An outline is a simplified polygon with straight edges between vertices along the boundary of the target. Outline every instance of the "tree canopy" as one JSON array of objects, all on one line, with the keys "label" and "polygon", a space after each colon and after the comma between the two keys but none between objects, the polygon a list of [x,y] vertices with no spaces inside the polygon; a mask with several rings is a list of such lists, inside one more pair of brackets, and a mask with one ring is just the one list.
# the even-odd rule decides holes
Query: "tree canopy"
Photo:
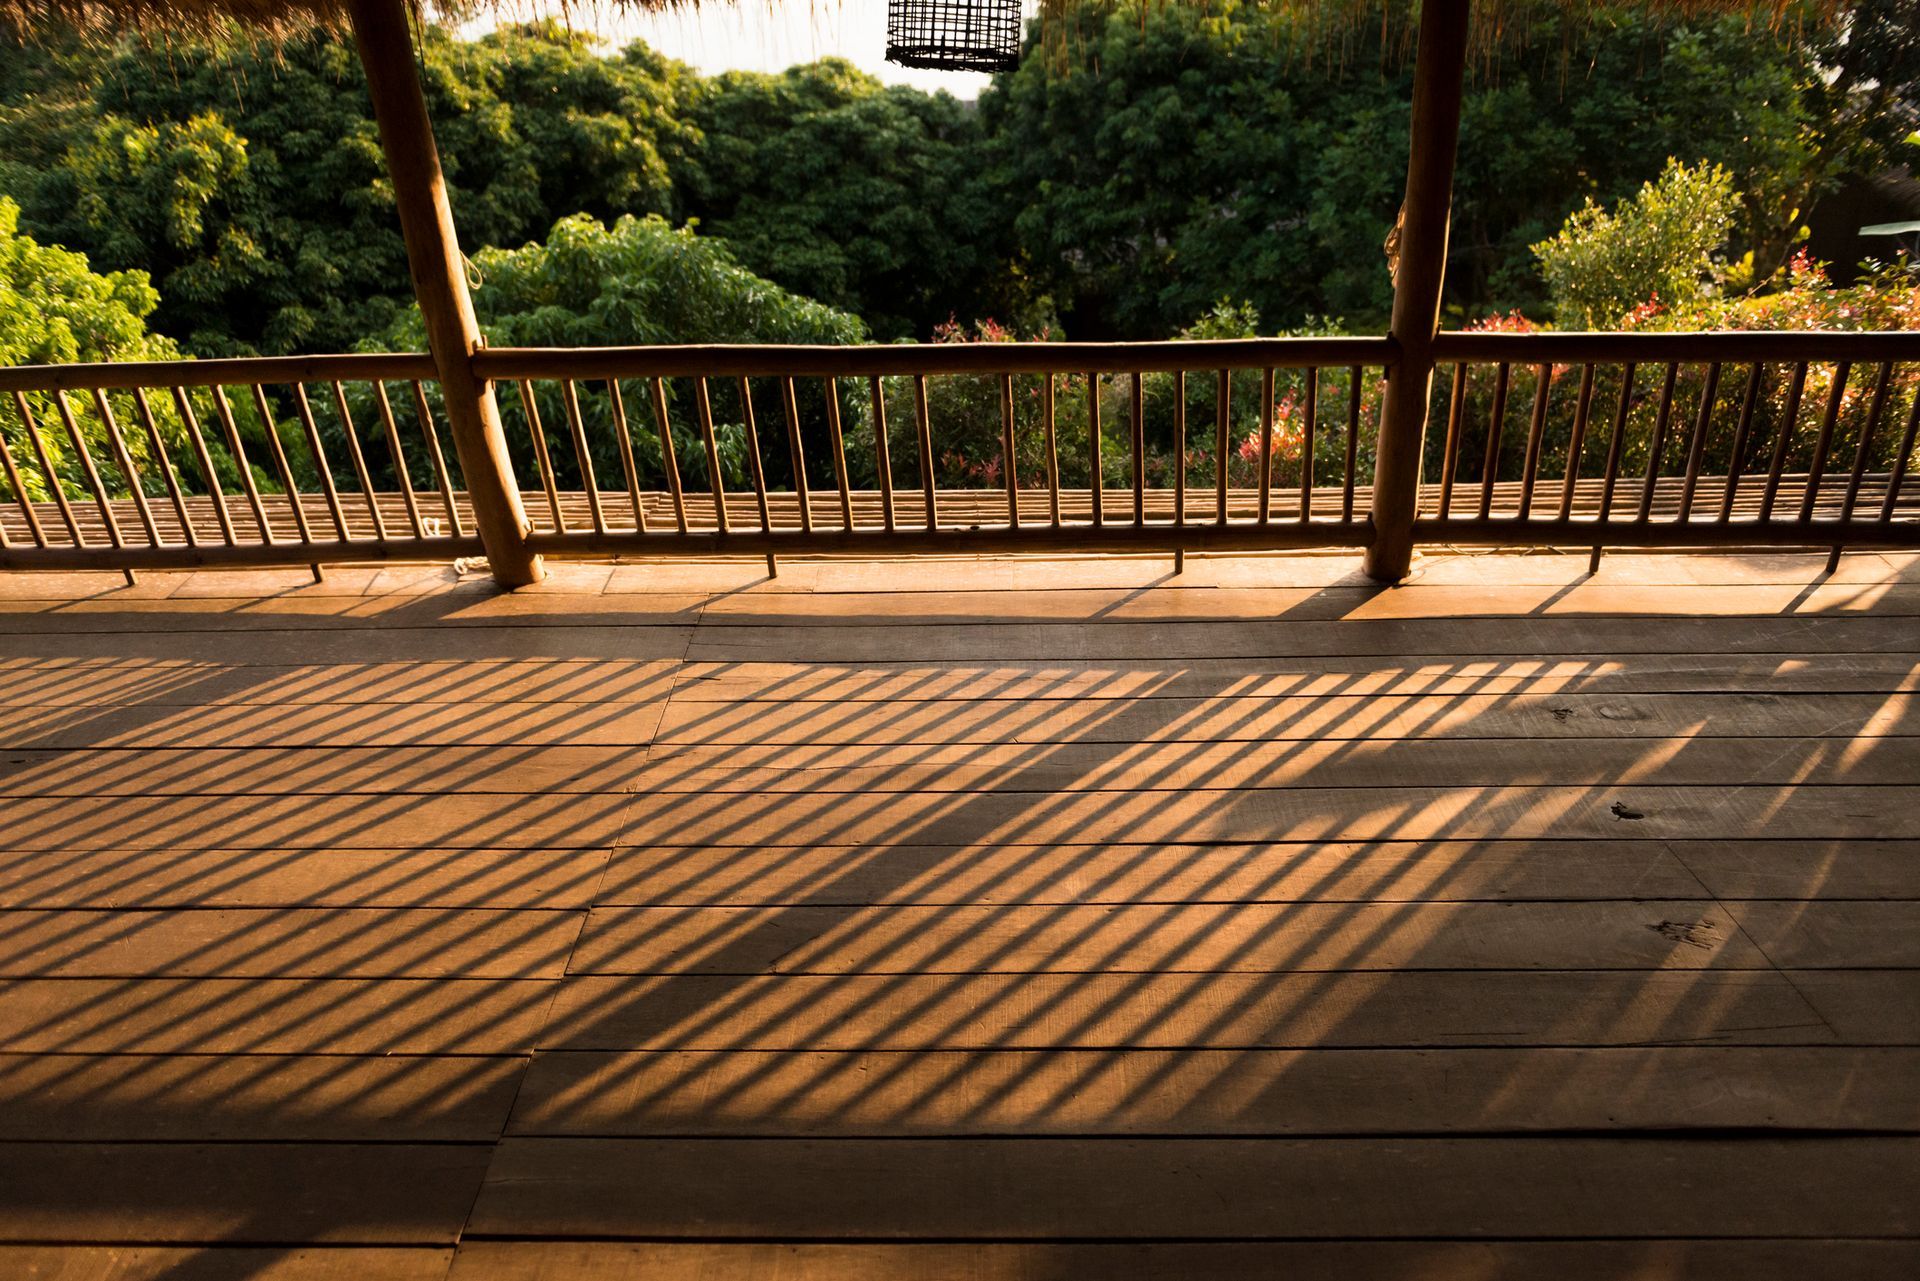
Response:
[{"label": "tree canopy", "polygon": [[[928,339],[944,322],[994,318],[1024,332],[1050,327],[1079,338],[1168,337],[1230,297],[1283,329],[1337,317],[1355,329],[1384,323],[1391,287],[1381,246],[1397,212],[1407,143],[1409,14],[1329,28],[1301,7],[1223,0],[1204,6],[1129,0],[1077,0],[975,104],[891,86],[833,59],[775,74],[702,75],[637,43],[617,51],[556,23],[504,28],[472,40],[429,26],[421,63],[458,226],[469,254],[530,244],[578,213],[605,225],[654,215],[726,244],[729,261],[779,287],[859,318],[873,337]],[[42,47],[0,43],[0,185],[33,238],[86,254],[96,271],[145,270],[160,294],[149,323],[199,355],[349,349],[391,329],[411,307],[404,253],[359,66],[349,46],[311,34],[270,45],[233,36]],[[1821,195],[1909,158],[1920,90],[1920,45],[1911,0],[1860,0],[1832,22],[1810,12],[1770,29],[1743,20],[1603,3],[1572,19],[1564,5],[1512,0],[1513,29],[1478,54],[1464,109],[1447,303],[1454,322],[1549,302],[1532,250],[1588,201],[1609,209],[1658,177],[1666,159],[1725,170],[1735,203],[1721,273],[1730,288],[1775,287]]]}]

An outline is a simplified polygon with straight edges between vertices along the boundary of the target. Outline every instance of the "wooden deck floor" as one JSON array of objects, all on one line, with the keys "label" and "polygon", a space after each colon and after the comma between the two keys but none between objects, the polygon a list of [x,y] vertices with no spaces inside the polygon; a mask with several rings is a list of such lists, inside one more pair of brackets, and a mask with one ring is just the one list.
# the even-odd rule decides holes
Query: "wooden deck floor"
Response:
[{"label": "wooden deck floor", "polygon": [[1343,557],[1145,560],[818,563],[563,567],[549,586],[506,597],[442,569],[180,575],[0,577],[0,1277],[54,1281],[556,1281],[561,1278],[1105,1281],[1913,1278],[1920,1259],[1920,557],[1854,554],[1827,580],[1818,557],[1611,558],[1589,579],[1583,557],[1430,557],[1413,585],[1374,591]]}]

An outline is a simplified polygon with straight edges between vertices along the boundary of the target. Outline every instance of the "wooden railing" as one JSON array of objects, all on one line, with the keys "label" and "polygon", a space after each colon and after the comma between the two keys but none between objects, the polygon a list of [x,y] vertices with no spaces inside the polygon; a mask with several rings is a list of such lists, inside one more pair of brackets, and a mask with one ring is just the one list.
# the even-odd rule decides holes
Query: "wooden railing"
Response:
[{"label": "wooden railing", "polygon": [[1920,494],[1908,480],[1920,417],[1920,333],[1741,333],[1696,334],[1443,333],[1435,346],[1440,369],[1425,462],[1430,485],[1423,486],[1415,533],[1420,542],[1591,546],[1660,547],[1752,545],[1827,546],[1908,546],[1920,543]]},{"label": "wooden railing", "polygon": [[[1375,536],[1373,478],[1384,384],[1399,362],[1385,337],[1130,344],[958,344],[828,348],[751,346],[479,351],[472,372],[494,388],[532,552],[555,555],[1062,550],[1211,550],[1368,545]],[[1419,543],[1587,546],[1920,546],[1920,494],[1909,479],[1920,418],[1920,333],[1626,335],[1454,333],[1439,336],[1413,531]],[[432,361],[414,354],[0,369],[0,569],[304,564],[480,556],[479,523],[452,450]]]},{"label": "wooden railing", "polygon": [[1384,338],[1333,338],[1130,344],[969,344],[837,348],[723,347],[481,351],[473,363],[498,389],[509,439],[533,459],[541,491],[526,494],[534,548],[546,554],[633,551],[848,551],[1179,550],[1365,544],[1375,389],[1393,358]]}]

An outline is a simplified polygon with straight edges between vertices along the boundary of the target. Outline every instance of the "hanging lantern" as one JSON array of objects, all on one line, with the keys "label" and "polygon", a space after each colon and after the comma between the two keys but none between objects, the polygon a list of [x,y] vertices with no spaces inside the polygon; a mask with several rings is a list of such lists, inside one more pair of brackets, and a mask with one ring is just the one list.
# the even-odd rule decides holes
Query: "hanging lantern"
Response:
[{"label": "hanging lantern", "polygon": [[1012,70],[1018,65],[1021,34],[1021,0],[888,0],[887,60],[902,65],[939,69],[995,72]]}]

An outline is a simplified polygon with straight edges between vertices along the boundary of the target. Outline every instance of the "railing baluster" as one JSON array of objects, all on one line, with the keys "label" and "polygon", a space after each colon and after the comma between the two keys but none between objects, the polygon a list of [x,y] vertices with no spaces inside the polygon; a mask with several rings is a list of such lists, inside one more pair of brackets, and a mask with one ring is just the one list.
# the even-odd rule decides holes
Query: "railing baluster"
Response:
[{"label": "railing baluster", "polygon": [[1013,379],[1011,373],[1002,373],[999,384],[1002,413],[1002,453],[1003,475],[1007,499],[1009,528],[1017,530],[1020,526],[1019,497],[1016,463],[1015,417],[1013,395]]},{"label": "railing baluster", "polygon": [[681,479],[666,401],[663,376],[651,379],[650,397],[678,533],[688,533],[688,521]]},{"label": "railing baluster", "polygon": [[913,378],[915,424],[926,516],[925,528],[931,533],[939,529],[936,485],[926,375],[916,373]]},{"label": "railing baluster", "polygon": [[[1893,362],[1882,362],[1866,421],[1862,428],[1839,519],[1843,526],[1852,519],[1864,478],[1872,442],[1884,412],[1893,377]],[[1830,574],[1836,569],[1843,544],[1837,543],[1832,548],[1826,571]]]},{"label": "railing baluster", "polygon": [[562,510],[556,476],[531,380],[522,378],[517,385],[535,454],[536,463],[547,498],[556,533],[564,534],[570,532]]},{"label": "railing baluster", "polygon": [[455,498],[455,491],[434,421],[430,403],[419,379],[410,380],[410,386],[418,420],[421,426],[435,480],[442,497],[452,534],[457,537],[464,536],[466,529]]},{"label": "railing baluster", "polygon": [[1486,445],[1484,451],[1479,516],[1482,520],[1490,518],[1503,434],[1511,367],[1505,361],[1498,363]]},{"label": "railing baluster", "polygon": [[1145,480],[1146,470],[1143,391],[1143,375],[1137,371],[1130,374],[1130,441],[1132,461],[1132,489],[1133,523],[1136,527],[1145,526]]},{"label": "railing baluster", "polygon": [[[9,484],[35,547],[44,549],[49,545],[24,480],[5,438],[4,432],[0,432],[0,465]],[[14,395],[17,404],[24,405],[24,395],[16,391]]]},{"label": "railing baluster", "polygon": [[199,538],[190,515],[181,486],[158,429],[157,423],[143,388],[135,387],[133,391],[136,408],[177,517],[181,524],[184,542],[189,547],[199,547]]},{"label": "railing baluster", "polygon": [[1185,493],[1187,473],[1186,420],[1185,409],[1185,370],[1177,370],[1174,374],[1174,447],[1175,470],[1174,507],[1174,523],[1178,526],[1185,526]]},{"label": "railing baluster", "polygon": [[1536,367],[1536,389],[1523,461],[1522,485],[1516,519],[1525,520],[1530,517],[1543,447],[1551,372],[1551,364],[1543,364]]},{"label": "railing baluster", "polygon": [[1752,362],[1742,401],[1742,405],[1729,460],[1728,473],[1717,523],[1725,524],[1730,522],[1738,484],[1741,476],[1763,377],[1764,362],[1757,360]]},{"label": "railing baluster", "polygon": [[1721,369],[1721,362],[1710,362],[1707,367],[1698,410],[1686,457],[1686,467],[1678,519],[1682,524],[1690,521],[1717,395]]},{"label": "railing baluster", "polygon": [[626,483],[634,520],[634,533],[648,532],[639,478],[628,421],[617,377],[606,380],[613,429]]},{"label": "railing baluster", "polygon": [[781,379],[781,398],[791,458],[791,463],[802,531],[812,532],[811,502],[794,383],[791,377]]},{"label": "railing baluster", "polygon": [[1216,524],[1226,526],[1229,522],[1229,476],[1231,369],[1221,369],[1218,374],[1216,393],[1216,474],[1215,478],[1216,500]]},{"label": "railing baluster", "polygon": [[1819,488],[1822,482],[1834,432],[1851,371],[1851,361],[1841,361],[1836,365],[1834,376],[1802,499],[1798,520],[1805,522],[1812,521]]},{"label": "railing baluster", "polygon": [[241,479],[243,491],[257,522],[263,543],[272,545],[276,542],[241,439],[238,428],[223,386],[215,384],[210,389],[229,450]]},{"label": "railing baluster", "polygon": [[299,542],[312,542],[311,531],[302,506],[299,488],[277,432],[263,387],[257,382],[250,385],[254,409],[269,443],[271,455],[285,492]]},{"label": "railing baluster", "polygon": [[1061,525],[1061,497],[1056,430],[1055,384],[1053,372],[1045,373],[1041,405],[1049,504],[1049,519],[1052,527],[1058,529]]},{"label": "railing baluster", "polygon": [[1880,521],[1884,523],[1893,519],[1908,468],[1909,459],[1915,447],[1917,435],[1920,435],[1920,387],[1916,387],[1900,444],[1894,458],[1879,516]]},{"label": "railing baluster", "polygon": [[1585,362],[1582,366],[1582,373],[1569,445],[1558,518],[1563,521],[1570,518],[1588,429],[1592,397],[1594,392],[1596,372],[1593,362]]},{"label": "railing baluster", "polygon": [[226,545],[237,545],[236,533],[218,479],[216,468],[198,421],[184,387],[175,385],[172,390],[178,410],[188,431],[190,441],[206,482],[210,502],[220,531]]},{"label": "railing baluster", "polygon": [[1671,412],[1677,379],[1678,362],[1668,362],[1653,435],[1650,445],[1647,471],[1636,520],[1643,524],[1650,520],[1660,467],[1671,420]]},{"label": "railing baluster", "polygon": [[730,526],[725,500],[725,493],[715,432],[712,416],[710,395],[705,376],[699,375],[694,380],[696,416],[703,440],[712,495],[715,506],[716,529],[722,533],[729,532]]},{"label": "railing baluster", "polygon": [[1103,500],[1104,492],[1102,449],[1102,425],[1099,399],[1100,385],[1098,372],[1088,372],[1087,377],[1088,395],[1089,447],[1091,474],[1090,490],[1091,522],[1096,528],[1104,524]]},{"label": "railing baluster", "polygon": [[1770,520],[1780,486],[1785,464],[1791,448],[1792,438],[1797,428],[1801,402],[1808,371],[1808,362],[1799,361],[1794,364],[1787,399],[1773,449],[1758,520],[1763,524]]},{"label": "railing baluster", "polygon": [[128,445],[113,413],[105,391],[96,387],[93,391],[94,402],[104,424],[115,456],[115,463],[125,480],[131,500],[152,546],[161,546],[163,541],[155,518],[143,489],[141,478]]},{"label": "railing baluster", "polygon": [[838,379],[828,376],[824,381],[827,419],[844,530],[852,531],[855,527],[844,441],[841,408],[838,399]]},{"label": "railing baluster", "polygon": [[[1439,516],[1443,519],[1451,518],[1452,500],[1457,476],[1459,457],[1462,446],[1465,395],[1468,379],[1468,366],[1463,362],[1456,362],[1453,367],[1453,374],[1449,397],[1449,407],[1443,447]],[[1348,489],[1350,493],[1353,485],[1351,462],[1349,466]],[[1344,518],[1351,519],[1350,513]]]},{"label": "railing baluster", "polygon": [[1306,373],[1306,393],[1305,400],[1300,491],[1300,521],[1304,523],[1311,520],[1314,472],[1316,423],[1318,408],[1319,368],[1308,367]]},{"label": "railing baluster", "polygon": [[869,378],[869,386],[875,442],[876,471],[882,499],[883,530],[893,532],[896,527],[896,520],[883,383],[878,375]]},{"label": "railing baluster", "polygon": [[[1636,362],[1628,361],[1623,364],[1621,386],[1617,408],[1612,427],[1603,476],[1601,500],[1598,513],[1598,521],[1603,524],[1610,521],[1624,444],[1625,432],[1632,404],[1632,394],[1637,368]],[[1597,571],[1604,546],[1597,542],[1592,546],[1588,571],[1590,575]]]},{"label": "railing baluster", "polygon": [[75,547],[82,548],[89,545],[84,538],[63,488],[57,471],[24,394],[14,392],[16,407],[25,427],[30,444],[38,461],[42,474],[46,479],[49,492]]},{"label": "railing baluster", "polygon": [[[338,537],[343,543],[350,540],[349,528],[331,472],[314,415],[303,384],[296,382],[292,386],[297,412],[313,458],[320,486]],[[156,451],[160,449],[157,433],[153,433]],[[150,432],[152,427],[151,418],[148,414]]]},{"label": "railing baluster", "polygon": [[591,523],[595,533],[603,535],[609,532],[603,504],[579,406],[577,387],[573,379],[564,377],[559,380],[564,412],[574,453],[588,504]]},{"label": "railing baluster", "polygon": [[95,499],[110,546],[120,549],[126,545],[111,508],[108,494],[63,390],[55,389],[54,394],[56,407],[66,433],[72,443],[89,487]]},{"label": "railing baluster", "polygon": [[[375,539],[381,542],[387,541],[388,535],[383,515],[378,504],[368,465],[340,382],[334,381],[331,385],[336,410],[339,415],[351,462],[371,518]],[[528,394],[523,383],[521,389],[524,400]],[[539,432],[536,426],[533,434],[538,440]]]},{"label": "railing baluster", "polygon": [[1361,366],[1350,366],[1349,371],[1349,400],[1345,448],[1342,502],[1342,521],[1349,524],[1353,520],[1358,454],[1358,436],[1361,418],[1363,370]]},{"label": "railing baluster", "polygon": [[1275,401],[1275,368],[1269,366],[1263,370],[1259,451],[1259,473],[1257,497],[1257,524],[1267,525],[1270,519],[1272,478],[1272,447],[1277,409]]},{"label": "railing baluster", "polygon": [[409,525],[415,537],[424,539],[426,535],[411,479],[409,467],[384,381],[376,379],[371,384],[379,411],[388,447]]},{"label": "railing baluster", "polygon": [[752,404],[748,379],[743,376],[737,378],[737,387],[744,424],[749,461],[749,472],[756,499],[761,529],[772,532],[771,513],[764,471],[764,464],[757,432],[757,424]]}]

